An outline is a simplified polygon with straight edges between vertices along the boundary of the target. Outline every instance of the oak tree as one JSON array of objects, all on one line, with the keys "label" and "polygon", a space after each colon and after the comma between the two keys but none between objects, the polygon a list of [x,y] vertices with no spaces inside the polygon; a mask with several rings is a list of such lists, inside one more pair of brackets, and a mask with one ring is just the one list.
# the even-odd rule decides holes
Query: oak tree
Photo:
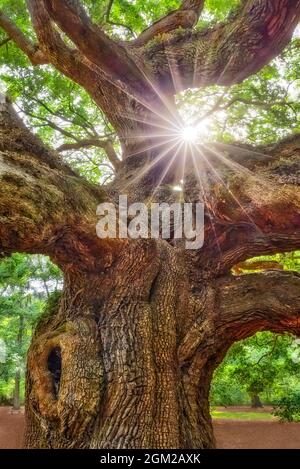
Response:
[{"label": "oak tree", "polygon": [[[215,445],[209,410],[209,388],[213,372],[233,343],[263,330],[299,334],[300,279],[298,274],[277,270],[233,276],[232,267],[254,256],[294,250],[300,247],[300,137],[297,133],[272,145],[229,145],[225,142],[181,146],[177,134],[185,126],[176,106],[175,95],[186,89],[236,85],[263,68],[288,45],[300,18],[300,0],[243,0],[223,19],[207,26],[196,26],[206,4],[204,0],[169,1],[164,4],[174,9],[141,31],[127,30],[125,37],[117,38],[110,21],[111,1],[100,19],[97,15],[97,6],[102,13],[104,2],[49,0],[26,0],[31,23],[26,35],[21,26],[27,11],[16,11],[16,21],[0,10],[0,26],[5,32],[4,47],[13,41],[36,67],[52,67],[85,90],[104,115],[120,141],[121,159],[115,152],[111,141],[102,142],[115,174],[111,183],[100,186],[86,180],[25,127],[7,98],[2,97],[0,107],[0,247],[3,256],[16,252],[47,254],[64,273],[64,291],[36,330],[28,356],[26,411],[26,446],[48,448],[209,448]],[[179,194],[171,189],[183,179],[182,196],[186,202],[205,202],[205,245],[197,251],[188,250],[174,239],[99,239],[95,233],[96,208],[103,200],[117,203],[119,194],[127,194],[129,202],[175,202]],[[86,148],[94,144],[90,140],[85,142]]]}]

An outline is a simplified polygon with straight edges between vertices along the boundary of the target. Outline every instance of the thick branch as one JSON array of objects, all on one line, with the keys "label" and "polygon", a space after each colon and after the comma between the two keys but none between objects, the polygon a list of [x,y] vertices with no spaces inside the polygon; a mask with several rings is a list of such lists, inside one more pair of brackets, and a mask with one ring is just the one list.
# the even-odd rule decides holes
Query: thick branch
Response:
[{"label": "thick branch", "polygon": [[223,338],[225,342],[231,342],[243,339],[254,334],[259,331],[268,330],[280,333],[287,331],[296,335],[300,335],[300,275],[292,272],[269,271],[264,273],[244,275],[239,277],[230,276],[220,279],[218,283],[219,291],[219,315],[216,326],[217,330],[217,335]]},{"label": "thick branch", "polygon": [[153,62],[154,72],[158,80],[170,89],[175,76],[182,89],[213,84],[226,85],[238,83],[259,70],[273,58],[278,55],[289,42],[300,17],[300,0],[247,0],[234,16],[231,16],[227,23],[218,24],[214,28],[193,32],[189,31],[181,33],[177,32],[148,47],[144,52],[145,60]]},{"label": "thick branch", "polygon": [[[203,196],[207,211],[208,217],[205,236],[205,247],[199,254],[199,262],[208,265],[221,274],[240,262],[255,256],[295,250],[300,248],[300,135],[295,135],[273,146],[256,147],[219,144],[200,150],[198,172],[202,170],[208,173],[207,180],[209,181],[204,189],[199,182],[196,187]],[[187,190],[191,191],[192,187],[187,183]],[[195,179],[191,184],[195,188]]]},{"label": "thick branch", "polygon": [[103,267],[112,256],[111,248],[109,243],[105,243],[97,238],[95,230],[96,220],[96,206],[105,198],[102,190],[89,184],[74,173],[69,167],[62,163],[56,153],[51,151],[44,146],[40,140],[30,133],[22,123],[7,100],[2,97],[0,110],[0,253],[7,254],[17,251],[21,252],[49,254],[62,268],[71,268],[75,262],[83,269],[91,270]]},{"label": "thick branch", "polygon": [[60,0],[45,0],[44,2],[51,17],[55,21],[62,31],[66,33],[86,58],[98,66],[113,79],[121,80],[125,83],[129,83],[137,90],[142,90],[143,79],[143,75],[128,53],[126,48],[110,39],[101,29],[98,25],[93,24],[83,8],[77,0],[70,0],[67,2]]},{"label": "thick branch", "polygon": [[33,25],[36,32],[40,47],[50,62],[61,72],[85,88],[91,94],[95,93],[95,89],[100,79],[99,75],[77,51],[72,49],[64,42],[59,34],[54,28],[50,17],[44,5],[44,1],[34,0],[27,0],[27,2]]},{"label": "thick branch", "polygon": [[139,47],[144,45],[156,36],[169,33],[179,28],[185,29],[189,29],[194,27],[198,20],[206,0],[183,0],[179,9],[175,11],[172,11],[164,17],[155,22],[155,23],[142,32],[138,38],[132,42],[132,44]]},{"label": "thick branch", "polygon": [[40,50],[38,45],[32,43],[14,23],[0,10],[0,27],[7,33],[9,37],[6,42],[11,39],[15,42],[18,47],[28,56],[33,65],[44,64],[48,63],[47,59],[41,50]]}]

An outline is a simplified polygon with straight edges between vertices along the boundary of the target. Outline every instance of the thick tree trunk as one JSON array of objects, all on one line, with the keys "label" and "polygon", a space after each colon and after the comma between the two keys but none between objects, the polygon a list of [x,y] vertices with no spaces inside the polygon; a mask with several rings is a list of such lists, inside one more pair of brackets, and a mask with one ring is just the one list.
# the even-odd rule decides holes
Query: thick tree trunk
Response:
[{"label": "thick tree trunk", "polygon": [[202,351],[189,354],[190,340],[183,340],[186,333],[184,323],[192,320],[195,310],[205,306],[209,314],[211,299],[198,297],[191,300],[184,259],[162,243],[140,241],[129,245],[108,275],[67,274],[65,280],[65,287],[56,312],[43,320],[37,330],[28,356],[26,447],[156,448],[206,448],[215,446],[209,410],[208,395],[213,365],[210,361],[209,329],[206,316],[201,327],[206,331]]}]

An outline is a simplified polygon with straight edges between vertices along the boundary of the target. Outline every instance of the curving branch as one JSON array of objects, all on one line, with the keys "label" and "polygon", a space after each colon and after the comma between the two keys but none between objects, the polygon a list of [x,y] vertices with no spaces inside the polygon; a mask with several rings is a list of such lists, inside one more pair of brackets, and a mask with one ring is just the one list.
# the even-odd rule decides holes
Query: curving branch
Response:
[{"label": "curving branch", "polygon": [[10,37],[6,37],[3,41],[0,42],[0,47],[4,46],[5,45],[12,40],[11,39]]},{"label": "curving branch", "polygon": [[193,28],[197,22],[204,6],[205,0],[183,0],[179,9],[169,13],[164,17],[160,19],[143,31],[138,38],[131,42],[131,44],[140,47],[144,45],[158,35],[167,34],[179,28],[186,29]]},{"label": "curving branch", "polygon": [[118,157],[111,140],[102,140],[99,138],[88,138],[86,139],[79,140],[73,143],[66,143],[62,145],[56,149],[58,152],[62,152],[75,150],[79,150],[85,148],[96,147],[100,148],[104,150],[108,159],[115,169],[118,170],[121,165],[121,161]]},{"label": "curving branch", "polygon": [[227,21],[216,25],[212,28],[196,31],[175,32],[169,36],[148,46],[143,52],[144,59],[153,61],[154,65],[153,71],[158,81],[168,88],[172,85],[175,76],[182,89],[215,84],[222,85],[229,85],[240,82],[258,71],[273,58],[279,54],[289,42],[300,17],[300,0],[246,0],[242,5]]},{"label": "curving branch", "polygon": [[8,38],[1,43],[2,46],[10,40],[13,40],[16,44],[28,57],[33,65],[37,65],[49,63],[46,57],[40,49],[38,45],[31,42],[15,24],[0,10],[0,27],[8,34]]},{"label": "curving branch", "polygon": [[104,191],[100,188],[88,183],[60,160],[58,154],[45,147],[43,143],[26,128],[13,109],[9,101],[4,97],[0,95],[0,251],[3,256],[15,252],[42,253],[50,256],[59,265],[63,268],[69,268],[78,261],[82,269],[92,269],[103,266],[112,255],[113,241],[104,243],[96,236],[95,227],[96,221],[96,206],[106,198]]},{"label": "curving branch", "polygon": [[[53,21],[55,21],[59,27],[73,42],[81,53],[89,60],[96,65],[113,79],[121,80],[125,83],[132,85],[133,89],[142,91],[144,83],[143,73],[140,70],[124,46],[114,41],[105,34],[98,25],[92,23],[79,1],[75,0],[70,0],[67,2],[60,0],[44,0],[39,3],[44,3],[47,10]],[[29,4],[38,2],[29,0]]]},{"label": "curving branch", "polygon": [[91,67],[80,53],[67,45],[55,28],[43,1],[35,0],[27,0],[27,3],[33,25],[39,42],[39,46],[47,58],[49,63],[53,64],[59,71],[85,88],[91,94],[95,92],[95,88],[100,80],[98,72]]},{"label": "curving branch", "polygon": [[201,164],[210,175],[210,184],[207,196],[209,203],[208,211],[211,221],[206,225],[205,247],[199,254],[199,261],[201,265],[208,264],[221,275],[238,263],[255,256],[280,252],[292,251],[300,248],[300,135],[296,134],[274,145],[257,147],[219,144],[202,149],[203,160]]},{"label": "curving branch", "polygon": [[219,313],[216,323],[216,336],[229,345],[234,342],[248,337],[259,331],[268,330],[279,333],[288,332],[300,336],[300,275],[294,272],[272,271],[261,273],[243,275],[238,277],[230,276],[219,279],[218,286]]}]

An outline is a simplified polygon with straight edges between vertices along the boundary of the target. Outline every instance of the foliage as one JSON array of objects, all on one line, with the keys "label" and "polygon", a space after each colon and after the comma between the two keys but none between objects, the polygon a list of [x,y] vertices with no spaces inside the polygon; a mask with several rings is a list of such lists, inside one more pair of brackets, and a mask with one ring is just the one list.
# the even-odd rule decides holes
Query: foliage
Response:
[{"label": "foliage", "polygon": [[[299,73],[300,69],[300,41],[295,34],[294,40],[281,56],[274,60],[259,73],[239,84],[228,88],[215,86],[200,90],[188,90],[177,97],[177,103],[185,119],[191,121],[198,120],[203,127],[203,139],[231,142],[238,140],[259,143],[274,141],[293,132],[299,131],[300,89]],[[93,137],[99,138],[108,137],[112,139],[117,153],[121,153],[119,141],[114,134],[114,130],[103,114],[95,105],[85,91],[59,73],[51,66],[32,67],[23,53],[14,44],[12,40],[0,46],[0,90],[7,92],[13,99],[17,107],[26,121],[46,143],[55,147]],[[180,4],[180,0],[164,0],[160,2],[153,0],[114,0],[108,12],[109,0],[101,1],[84,0],[83,2],[94,21],[102,26],[107,33],[115,37],[128,40],[135,37],[150,24],[168,12],[177,8]],[[107,181],[113,172],[103,149],[94,147],[63,153],[63,157],[77,170],[93,182]],[[206,0],[204,11],[199,22],[199,29],[209,25],[213,22],[224,20],[240,2],[239,0],[230,1]],[[34,40],[34,33],[26,11],[25,0],[0,0],[0,8],[30,37]],[[0,29],[0,44],[6,37],[5,33]]]},{"label": "foliage", "polygon": [[273,414],[278,417],[279,417],[281,421],[285,422],[300,421],[300,390],[296,390],[298,391],[290,392],[288,396],[284,396],[279,399],[276,403],[275,408]]},{"label": "foliage", "polygon": [[261,395],[265,403],[273,403],[281,396],[289,394],[300,385],[299,374],[300,366],[297,360],[293,360],[294,346],[294,338],[287,335],[280,336],[267,332],[262,332],[248,339],[239,342],[233,345],[222,363],[215,372],[211,388],[211,400],[214,405],[221,405],[225,406],[243,404],[249,403],[251,395]]},{"label": "foliage", "polygon": [[48,297],[54,292],[61,288],[61,274],[58,268],[51,263],[49,259],[39,256],[28,256],[21,254],[15,254],[0,262],[0,337],[1,343],[5,348],[5,355],[0,363],[0,404],[6,404],[10,402],[14,391],[14,380],[17,371],[21,373],[21,397],[24,393],[24,375],[27,351],[35,325],[42,314]]}]

